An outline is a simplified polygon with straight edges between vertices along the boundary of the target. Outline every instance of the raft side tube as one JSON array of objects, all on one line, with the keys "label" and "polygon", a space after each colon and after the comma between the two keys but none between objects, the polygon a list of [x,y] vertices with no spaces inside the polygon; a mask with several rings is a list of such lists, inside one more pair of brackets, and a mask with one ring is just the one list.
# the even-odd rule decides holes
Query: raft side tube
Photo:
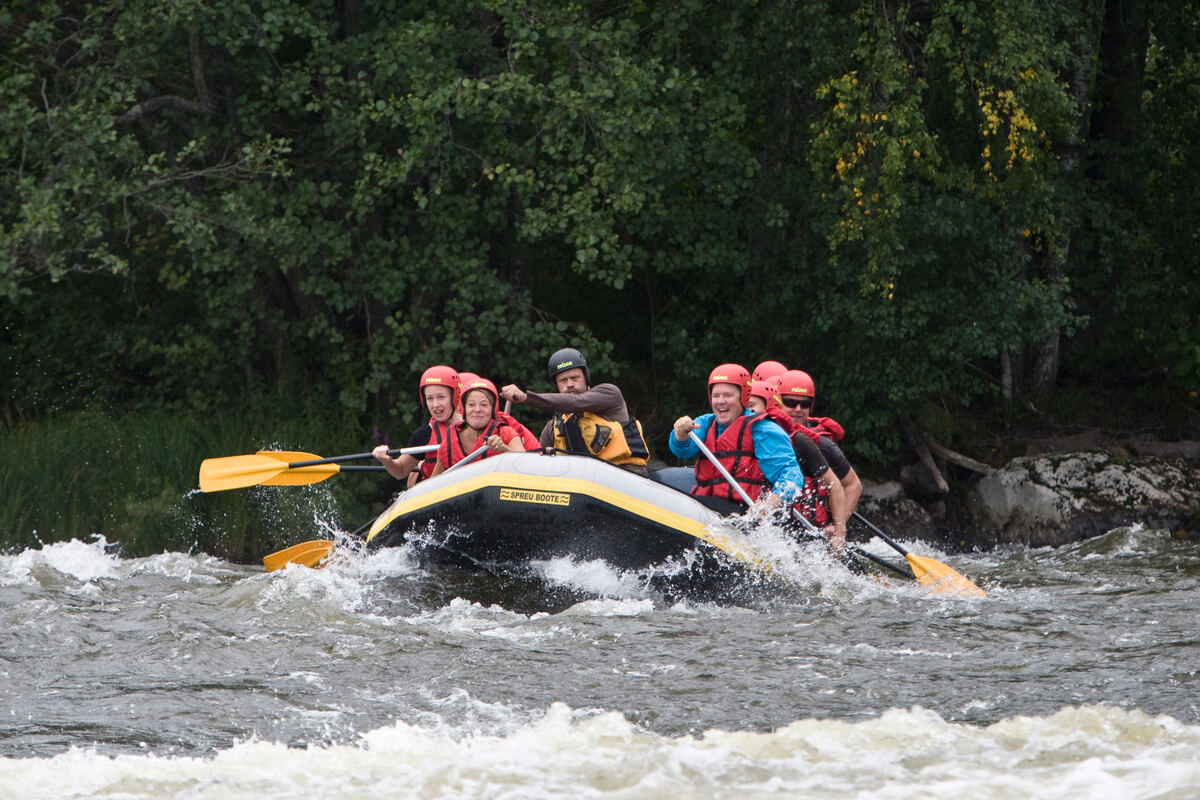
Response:
[{"label": "raft side tube", "polygon": [[401,494],[372,526],[367,541],[370,548],[401,545],[410,533],[434,527],[443,531],[448,548],[469,550],[471,559],[505,562],[561,557],[598,558],[620,568],[637,568],[656,563],[700,545],[707,545],[757,570],[770,570],[766,560],[755,553],[743,535],[720,524],[721,516],[685,493],[593,458],[565,455],[504,454],[469,464],[449,475],[432,478]]}]

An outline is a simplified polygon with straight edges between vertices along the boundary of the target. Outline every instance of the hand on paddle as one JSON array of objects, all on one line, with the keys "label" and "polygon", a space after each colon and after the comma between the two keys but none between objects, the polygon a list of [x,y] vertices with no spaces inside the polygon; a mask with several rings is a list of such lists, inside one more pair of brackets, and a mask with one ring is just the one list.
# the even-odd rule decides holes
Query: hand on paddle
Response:
[{"label": "hand on paddle", "polygon": [[410,475],[419,462],[411,455],[402,453],[399,457],[393,458],[387,444],[382,444],[374,448],[371,455],[382,464],[388,473],[398,480],[405,480]]},{"label": "hand on paddle", "polygon": [[673,425],[674,434],[676,439],[681,442],[687,440],[689,435],[696,427],[694,420],[689,416],[684,415],[677,419]]},{"label": "hand on paddle", "polygon": [[493,433],[486,439],[486,443],[489,449],[496,452],[510,452],[511,448],[503,440],[499,434]]},{"label": "hand on paddle", "polygon": [[[510,384],[503,386],[500,390],[500,395],[508,401],[523,404],[527,398],[527,394],[514,384]],[[505,412],[509,411],[506,407]]]},{"label": "hand on paddle", "polygon": [[840,526],[833,524],[820,528],[821,532],[829,541],[831,549],[838,553],[844,551],[846,544],[846,530],[844,524]]}]

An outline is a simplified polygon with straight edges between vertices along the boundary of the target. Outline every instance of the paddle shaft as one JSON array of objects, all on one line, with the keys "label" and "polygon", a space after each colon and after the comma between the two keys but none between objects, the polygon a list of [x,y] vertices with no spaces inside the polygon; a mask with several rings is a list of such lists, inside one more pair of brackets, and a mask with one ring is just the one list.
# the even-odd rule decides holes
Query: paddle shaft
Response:
[{"label": "paddle shaft", "polygon": [[481,455],[488,449],[488,445],[484,444],[475,450],[458,462],[445,470],[441,474],[445,474],[469,463]]},{"label": "paddle shaft", "polygon": [[911,580],[916,580],[916,576],[909,570],[907,570],[887,560],[856,546],[849,545],[849,549],[857,555],[863,557],[904,577]]},{"label": "paddle shaft", "polygon": [[[855,554],[891,570],[909,579],[915,579],[915,574],[891,562],[852,544],[846,543],[846,548]],[[810,539],[828,543],[828,539],[820,532],[818,528],[793,507],[792,512],[793,517],[800,522],[805,529]]]},{"label": "paddle shaft", "polygon": [[892,539],[885,533],[869,521],[856,511],[852,511],[852,516],[867,527],[874,534],[903,555],[908,556],[910,552],[897,542]]},{"label": "paddle shaft", "polygon": [[[292,469],[329,464],[339,463],[356,460],[361,460],[374,457],[372,452],[332,457],[305,461],[293,462],[286,465],[286,469]],[[427,445],[416,447],[409,447],[389,450],[388,455],[394,458],[403,455],[416,455],[431,452],[438,449],[438,445]]]}]

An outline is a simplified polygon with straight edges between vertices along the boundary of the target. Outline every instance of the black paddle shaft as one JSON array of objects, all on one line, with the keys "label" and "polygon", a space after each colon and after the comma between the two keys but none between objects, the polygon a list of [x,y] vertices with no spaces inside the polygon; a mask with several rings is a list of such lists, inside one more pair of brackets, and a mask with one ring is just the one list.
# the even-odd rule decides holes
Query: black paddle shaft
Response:
[{"label": "black paddle shaft", "polygon": [[856,511],[852,512],[853,517],[866,526],[873,533],[904,556],[908,556],[909,552],[902,546],[869,521]]},{"label": "black paddle shaft", "polygon": [[[340,463],[349,461],[370,459],[375,456],[372,452],[339,456],[318,459],[288,463],[286,468],[291,469],[328,464]],[[394,458],[404,454],[404,448],[388,450],[388,455]]]}]

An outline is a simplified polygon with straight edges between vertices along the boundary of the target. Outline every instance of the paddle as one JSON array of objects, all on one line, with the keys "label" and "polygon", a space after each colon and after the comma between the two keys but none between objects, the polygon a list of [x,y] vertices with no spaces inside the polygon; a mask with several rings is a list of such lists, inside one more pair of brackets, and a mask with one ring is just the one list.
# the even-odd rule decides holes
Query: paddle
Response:
[{"label": "paddle", "polygon": [[[205,459],[200,466],[199,479],[201,492],[213,492],[241,488],[262,484],[273,485],[304,485],[322,481],[341,471],[356,471],[364,468],[338,466],[342,462],[372,458],[372,453],[368,453],[322,458],[313,454],[293,451],[260,451],[253,455],[247,455]],[[403,448],[388,451],[390,456],[423,454],[438,449],[435,444],[419,447]]]},{"label": "paddle", "polygon": [[[335,548],[335,542],[331,540],[310,540],[267,555],[262,559],[267,572],[285,568],[290,562],[311,568],[319,568]],[[444,471],[438,476],[447,474],[475,459],[488,449],[486,444],[478,448],[460,461]],[[351,535],[356,537],[371,526],[370,521]]]},{"label": "paddle", "polygon": [[279,570],[290,564],[298,564],[311,568],[317,568],[332,552],[334,548],[334,542],[327,540],[310,540],[267,555],[263,559],[265,569],[269,572]]},{"label": "paddle", "polygon": [[[931,559],[911,554],[868,522],[854,511],[854,516],[866,524],[886,542],[898,550],[908,561],[918,582],[937,593],[950,593],[964,595],[986,596],[984,592],[963,576],[946,565]],[[710,451],[693,431],[688,436],[749,506],[752,504],[748,495]],[[853,548],[854,552],[886,566],[910,578],[906,572],[859,548]],[[815,527],[801,516],[796,515],[802,522],[807,524],[815,531]]]},{"label": "paddle", "polygon": [[945,564],[930,558],[913,554],[855,511],[852,515],[873,533],[905,557],[911,567],[918,582],[935,593],[985,597],[986,593],[967,578]]},{"label": "paddle", "polygon": [[[708,448],[694,431],[690,431],[688,436],[701,452],[713,465],[749,507],[753,505],[753,501],[741,486]],[[828,541],[821,533],[804,518],[792,509],[793,515],[809,528],[823,543]],[[863,568],[847,556],[843,563],[853,572],[861,572]]]},{"label": "paddle", "polygon": [[[845,543],[845,548],[856,555],[865,558],[890,570],[908,579],[915,579],[915,574],[889,561],[849,543]],[[793,507],[791,511],[794,518],[800,522],[807,532],[807,539],[828,543],[828,538],[823,535],[818,528]]]}]

